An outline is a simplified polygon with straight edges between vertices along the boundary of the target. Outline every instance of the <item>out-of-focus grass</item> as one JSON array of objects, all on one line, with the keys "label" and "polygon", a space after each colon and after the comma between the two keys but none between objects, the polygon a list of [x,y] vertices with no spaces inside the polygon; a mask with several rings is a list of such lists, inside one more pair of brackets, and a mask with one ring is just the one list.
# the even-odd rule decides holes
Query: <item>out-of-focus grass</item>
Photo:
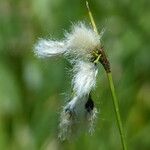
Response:
[{"label": "out-of-focus grass", "polygon": [[[61,144],[57,142],[58,125],[60,108],[65,103],[67,95],[63,93],[70,90],[70,74],[68,71],[71,66],[67,61],[61,58],[43,59],[37,59],[33,53],[33,45],[39,37],[49,38],[51,37],[59,39],[63,37],[64,30],[69,30],[71,23],[83,20],[88,21],[88,16],[84,1],[50,0],[33,0],[29,1],[17,0],[1,0],[0,3],[0,149],[5,150],[25,150],[30,149],[35,150],[40,149],[45,150],[66,149],[64,150],[84,149],[88,150],[95,149],[105,150],[114,149],[121,149],[118,131],[116,126],[115,119],[110,92],[104,71],[100,65],[99,68],[100,70],[98,76],[97,87],[92,95],[99,110],[98,120],[95,134],[92,136],[82,132],[76,137],[69,141]],[[111,1],[107,0],[103,1],[93,0],[89,2],[99,30],[105,27],[106,31],[103,37],[103,41],[112,65],[115,84],[120,102],[120,109],[123,120],[123,124],[125,129],[129,148],[133,150],[141,149],[146,150],[150,150],[150,70],[150,54],[149,50],[150,46],[149,40],[150,34],[150,6],[149,1],[145,0],[129,1],[124,0],[120,1],[115,0]]]}]

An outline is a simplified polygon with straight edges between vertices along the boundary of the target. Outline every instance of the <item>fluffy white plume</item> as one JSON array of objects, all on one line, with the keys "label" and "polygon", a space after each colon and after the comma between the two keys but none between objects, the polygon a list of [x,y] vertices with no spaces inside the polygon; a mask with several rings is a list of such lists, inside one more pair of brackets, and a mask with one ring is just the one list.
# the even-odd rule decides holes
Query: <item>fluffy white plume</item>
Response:
[{"label": "fluffy white plume", "polygon": [[[75,127],[73,126],[79,123],[79,122],[84,120],[87,114],[87,112],[85,108],[85,103],[87,102],[88,98],[87,94],[86,96],[82,97],[78,97],[78,96],[73,97],[73,99],[69,102],[67,104],[63,109],[62,113],[61,111],[60,125],[59,123],[60,130],[59,135],[58,137],[63,141],[67,139],[71,136],[72,132],[72,129]],[[91,125],[90,121],[91,122],[89,118],[91,118],[89,113],[88,112],[88,117],[87,119]]]},{"label": "fluffy white plume", "polygon": [[82,23],[80,23],[78,24],[73,26],[72,29],[71,33],[66,34],[66,38],[67,46],[68,47],[67,52],[70,54],[71,53],[78,56],[79,57],[90,57],[92,51],[98,46],[99,46],[100,42],[100,38],[98,34],[94,32],[91,28]]},{"label": "fluffy white plume", "polygon": [[77,96],[73,97],[73,99],[63,108],[67,111],[68,110],[71,112],[75,113],[78,117],[82,117],[84,115],[85,111],[84,107],[85,109],[85,103],[86,103],[88,99],[88,95],[85,96],[81,97]]},{"label": "fluffy white plume", "polygon": [[97,112],[96,108],[90,110],[90,111],[86,109],[86,104],[89,98],[89,94],[94,87],[96,83],[97,68],[94,63],[83,61],[78,61],[80,60],[76,61],[74,68],[74,77],[72,83],[73,84],[74,96],[71,101],[67,103],[67,104],[64,108],[61,114],[60,125],[60,131],[59,138],[62,140],[64,140],[69,137],[72,131],[72,128],[76,123],[84,120],[87,115],[87,122],[89,129],[90,135],[94,130],[94,125],[96,117]]},{"label": "fluffy white plume", "polygon": [[63,41],[61,42],[49,40],[40,39],[37,43],[34,48],[35,54],[39,56],[40,57],[49,57],[59,55],[64,53],[66,49],[66,47]]},{"label": "fluffy white plume", "polygon": [[94,88],[96,81],[96,76],[98,71],[97,67],[94,63],[82,61],[77,61],[74,67],[74,74],[75,74],[72,81],[73,87],[74,92],[79,96],[82,96],[87,95],[91,92],[92,88]]},{"label": "fluffy white plume", "polygon": [[67,139],[71,136],[73,131],[71,130],[75,130],[75,125],[82,123],[84,123],[84,128],[86,128],[87,127],[90,134],[93,134],[96,120],[97,116],[97,109],[95,107],[89,111],[88,112],[86,108],[85,110],[85,105],[88,100],[89,95],[85,95],[87,96],[79,97],[75,96],[70,102],[69,101],[65,107],[64,107],[62,112],[61,115],[59,127],[60,130],[58,138],[63,141]]},{"label": "fluffy white plume", "polygon": [[65,36],[66,38],[62,41],[47,40],[41,39],[36,44],[34,49],[36,54],[40,57],[49,57],[54,56],[65,53],[66,54],[72,56],[76,59],[76,58],[80,58],[89,59],[93,50],[100,45],[100,36],[96,33],[89,27],[85,25],[86,24],[80,22],[72,27],[71,33],[67,33]]},{"label": "fluffy white plume", "polygon": [[73,81],[72,79],[73,92],[74,96],[71,101],[67,103],[67,104],[63,109],[60,120],[60,132],[59,136],[61,140],[65,140],[71,133],[72,129],[72,126],[78,122],[80,120],[84,121],[85,118],[89,123],[89,132],[93,132],[93,127],[96,117],[97,111],[94,105],[93,101],[88,103],[91,90],[95,87],[96,81],[96,77],[98,70],[96,65],[92,62],[90,62],[90,60],[93,54],[92,52],[97,48],[100,46],[100,40],[101,36],[94,32],[91,28],[87,26],[83,23],[77,23],[79,24],[73,26],[72,29],[71,33],[69,33],[65,35],[65,39],[62,41],[47,40],[41,39],[38,41],[34,48],[35,54],[39,56],[40,57],[50,57],[59,55],[64,54],[64,56],[71,56],[70,62],[73,62]]}]

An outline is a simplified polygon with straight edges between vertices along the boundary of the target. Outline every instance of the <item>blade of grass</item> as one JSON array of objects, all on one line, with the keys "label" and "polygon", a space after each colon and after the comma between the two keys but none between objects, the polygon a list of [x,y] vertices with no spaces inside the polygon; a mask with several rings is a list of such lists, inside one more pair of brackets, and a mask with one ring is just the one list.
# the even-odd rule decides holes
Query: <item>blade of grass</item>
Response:
[{"label": "blade of grass", "polygon": [[94,19],[89,6],[88,1],[86,1],[86,4],[88,11],[89,16],[93,27],[93,29],[98,35],[98,32]]},{"label": "blade of grass", "polygon": [[[118,128],[119,128],[119,132],[120,136],[123,149],[123,150],[127,150],[126,139],[125,141],[125,136],[122,123],[120,114],[119,109],[118,99],[117,99],[114,85],[113,81],[112,74],[111,72],[106,72],[107,74],[107,76],[111,92],[113,101],[114,111],[115,109],[115,114],[117,122]],[[86,5],[88,10],[89,15],[93,28],[93,29],[98,35],[98,32],[94,19],[89,6],[88,1],[86,1]]]}]

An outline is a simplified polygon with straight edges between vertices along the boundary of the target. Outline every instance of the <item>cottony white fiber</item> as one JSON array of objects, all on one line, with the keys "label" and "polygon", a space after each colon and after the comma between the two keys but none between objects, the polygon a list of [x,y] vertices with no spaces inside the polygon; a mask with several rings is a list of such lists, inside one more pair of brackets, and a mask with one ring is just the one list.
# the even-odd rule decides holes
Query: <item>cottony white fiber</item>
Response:
[{"label": "cottony white fiber", "polygon": [[89,27],[84,24],[85,23],[80,22],[80,23],[73,25],[70,33],[65,34],[65,39],[61,41],[56,41],[51,39],[47,40],[41,39],[35,44],[34,51],[37,56],[42,57],[50,57],[54,56],[63,55],[68,58],[68,56],[71,56],[69,60],[72,62],[73,66],[73,77],[72,82],[73,92],[73,96],[69,102],[63,108],[63,110],[61,114],[59,128],[60,126],[60,132],[59,137],[61,140],[65,140],[71,134],[73,125],[82,120],[84,122],[85,118],[88,123],[86,124],[89,124],[89,131],[91,134],[94,129],[93,126],[94,126],[97,112],[96,108],[91,103],[90,110],[88,110],[86,105],[89,98],[90,93],[95,86],[96,84],[96,78],[98,70],[96,64],[90,61],[93,56],[93,51],[97,49],[100,45],[100,36],[96,33]]},{"label": "cottony white fiber", "polygon": [[35,54],[39,56],[40,57],[47,57],[56,56],[64,53],[66,49],[64,42],[48,40],[40,39],[35,46]]},{"label": "cottony white fiber", "polygon": [[75,64],[74,69],[74,75],[72,83],[73,85],[73,89],[76,94],[81,97],[82,96],[88,95],[91,91],[93,87],[94,89],[96,82],[96,76],[98,71],[97,67],[94,63],[90,62],[83,61],[79,61]]},{"label": "cottony white fiber", "polygon": [[80,22],[79,24],[73,25],[72,29],[70,33],[65,34],[65,39],[62,41],[47,40],[41,39],[38,41],[34,48],[35,54],[36,54],[40,57],[49,57],[58,55],[62,54],[66,54],[74,57],[75,58],[82,58],[87,59],[91,57],[92,55],[92,51],[100,45],[100,38],[98,34],[94,32],[91,28]]}]

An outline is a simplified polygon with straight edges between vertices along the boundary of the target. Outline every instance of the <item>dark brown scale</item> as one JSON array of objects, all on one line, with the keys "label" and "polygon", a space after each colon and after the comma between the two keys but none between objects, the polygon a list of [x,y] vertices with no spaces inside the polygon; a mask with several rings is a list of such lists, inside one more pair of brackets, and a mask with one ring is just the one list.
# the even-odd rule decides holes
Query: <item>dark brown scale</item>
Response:
[{"label": "dark brown scale", "polygon": [[111,72],[110,65],[109,61],[108,60],[104,51],[104,47],[101,47],[99,50],[99,54],[101,54],[101,57],[99,61],[100,61],[100,62],[103,66],[107,73],[110,73]]},{"label": "dark brown scale", "polygon": [[94,107],[94,103],[90,95],[89,96],[88,100],[85,105],[85,109],[89,112],[91,112],[92,111]]}]

